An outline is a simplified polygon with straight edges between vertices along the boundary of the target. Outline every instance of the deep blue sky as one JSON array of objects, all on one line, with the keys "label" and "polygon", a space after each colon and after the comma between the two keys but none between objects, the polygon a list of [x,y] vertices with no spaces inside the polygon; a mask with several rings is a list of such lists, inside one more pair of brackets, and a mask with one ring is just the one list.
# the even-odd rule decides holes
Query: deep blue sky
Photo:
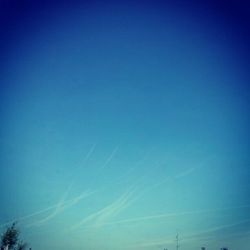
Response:
[{"label": "deep blue sky", "polygon": [[0,54],[0,112],[1,116],[0,135],[0,167],[1,197],[0,219],[1,229],[16,219],[24,237],[35,250],[54,249],[150,249],[175,249],[175,235],[179,232],[181,248],[186,250],[197,249],[204,245],[211,249],[227,246],[231,249],[248,250],[250,245],[249,150],[249,43],[249,6],[242,1],[229,1],[226,5],[221,1],[199,3],[195,1],[155,2],[146,1],[142,2],[52,1],[10,1],[1,1],[0,10],[1,29]]}]

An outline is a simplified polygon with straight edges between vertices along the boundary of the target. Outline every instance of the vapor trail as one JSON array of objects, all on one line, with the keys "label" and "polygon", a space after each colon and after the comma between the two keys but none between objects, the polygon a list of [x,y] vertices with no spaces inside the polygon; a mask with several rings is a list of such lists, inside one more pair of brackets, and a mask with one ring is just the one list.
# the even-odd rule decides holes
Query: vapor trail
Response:
[{"label": "vapor trail", "polygon": [[[17,218],[6,222],[0,225],[0,227],[2,227],[10,224],[14,222],[18,221],[18,222],[26,220],[34,217],[45,213],[53,209],[55,209],[58,207],[58,203],[43,209]],[[97,191],[84,191],[82,194],[76,197],[65,201],[62,205],[62,206],[66,208],[71,207],[71,206],[76,204],[77,203],[82,199],[91,195],[95,193]]]},{"label": "vapor trail", "polygon": [[96,147],[96,144],[93,144],[93,145],[88,152],[85,158],[84,157],[84,162],[86,162],[90,157],[94,151]]},{"label": "vapor trail", "polygon": [[[153,240],[146,241],[139,243],[131,245],[127,247],[128,249],[131,248],[135,249],[142,248],[144,249],[150,247],[150,249],[155,246],[158,245],[158,246],[161,245],[170,244],[174,242],[173,238],[169,237],[168,238]],[[163,250],[163,247],[162,248]]]},{"label": "vapor trail", "polygon": [[68,188],[64,194],[62,198],[57,204],[54,211],[49,215],[43,219],[40,220],[29,225],[28,226],[28,227],[36,225],[40,225],[46,222],[56,216],[59,212],[63,210],[63,204],[65,204],[66,196],[67,198],[68,194],[72,187],[72,183]]},{"label": "vapor trail", "polygon": [[147,188],[143,191],[141,195],[145,195],[144,194],[153,190],[166,183],[170,181],[174,181],[176,179],[184,177],[190,174],[196,170],[204,167],[206,163],[210,160],[215,158],[215,156],[211,157],[209,157],[209,158],[203,161],[197,166],[186,169],[179,173],[174,176],[168,176],[152,185],[148,188]]},{"label": "vapor trail", "polygon": [[163,218],[173,217],[177,216],[190,215],[201,214],[217,212],[223,212],[223,211],[239,209],[248,208],[250,207],[250,205],[244,205],[246,206],[230,207],[222,208],[205,210],[189,211],[182,212],[176,213],[169,213],[152,215],[141,217],[132,218],[128,219],[120,220],[112,222],[107,223],[103,223],[102,226],[109,225],[124,224],[136,222],[145,221]]},{"label": "vapor trail", "polygon": [[44,209],[38,211],[24,216],[20,217],[4,223],[0,225],[0,227],[2,227],[10,224],[16,221],[23,221],[23,220],[31,218],[37,215],[39,215],[51,210],[52,209],[58,206],[57,205],[56,203],[55,205],[53,205]]},{"label": "vapor trail", "polygon": [[101,165],[100,170],[104,169],[111,161],[115,155],[118,149],[118,146],[115,148],[114,149],[110,155],[106,160],[102,166]]},{"label": "vapor trail", "polygon": [[28,225],[27,227],[35,226],[39,226],[47,222],[52,219],[56,216],[62,212],[66,209],[70,207],[71,207],[76,204],[83,199],[95,193],[94,191],[85,191],[80,195],[69,201],[65,201],[67,194],[61,199],[55,207],[55,209],[51,214],[44,218],[40,220]]},{"label": "vapor trail", "polygon": [[[210,240],[214,238],[215,237],[204,238],[204,236],[202,235],[218,231],[224,229],[237,226],[245,223],[250,222],[250,219],[246,219],[248,220],[243,220],[235,223],[223,225],[222,226],[214,227],[204,231],[194,234],[192,234],[185,236],[182,237],[182,242],[184,242],[196,240],[196,241],[202,239],[204,242],[204,239]],[[150,240],[146,241],[136,244],[130,246],[127,248],[141,248],[152,247],[158,245],[163,245],[168,243],[172,243],[174,242],[174,238],[172,237],[164,238],[166,237],[163,238],[154,240]],[[248,208],[250,206],[249,204]]]},{"label": "vapor trail", "polygon": [[86,217],[79,223],[73,226],[71,229],[76,229],[85,224],[92,221],[95,223],[90,227],[96,227],[101,226],[109,219],[113,217],[119,213],[131,204],[131,203],[135,200],[131,198],[135,191],[136,190],[132,190],[127,192],[120,197],[109,205],[103,208],[98,211],[91,214]]},{"label": "vapor trail", "polygon": [[211,233],[225,229],[237,226],[250,222],[250,219],[247,219],[243,220],[233,223],[220,226],[214,227],[208,229],[195,234],[193,234],[189,236],[187,237],[191,239],[194,238],[195,238],[201,235],[201,236],[205,234]]},{"label": "vapor trail", "polygon": [[73,171],[73,176],[70,176],[72,177],[70,178],[75,177],[76,173],[81,167],[84,163],[86,163],[93,153],[96,147],[96,143],[95,145],[94,143],[87,153],[83,160],[81,160],[78,164],[78,166],[76,166],[74,172]]},{"label": "vapor trail", "polygon": [[191,168],[190,168],[182,172],[175,176],[175,178],[181,178],[186,176],[190,174],[196,170],[197,168],[198,167],[193,167]]}]

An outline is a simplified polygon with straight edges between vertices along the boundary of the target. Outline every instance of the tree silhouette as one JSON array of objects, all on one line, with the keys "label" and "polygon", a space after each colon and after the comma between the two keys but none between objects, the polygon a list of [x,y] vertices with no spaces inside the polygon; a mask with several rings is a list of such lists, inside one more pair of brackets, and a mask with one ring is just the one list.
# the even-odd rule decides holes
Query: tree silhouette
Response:
[{"label": "tree silhouette", "polygon": [[13,223],[10,227],[9,226],[3,234],[2,233],[1,240],[1,250],[3,249],[14,250],[25,250],[27,247],[27,243],[24,242],[19,240],[20,231],[16,228],[16,223]]}]

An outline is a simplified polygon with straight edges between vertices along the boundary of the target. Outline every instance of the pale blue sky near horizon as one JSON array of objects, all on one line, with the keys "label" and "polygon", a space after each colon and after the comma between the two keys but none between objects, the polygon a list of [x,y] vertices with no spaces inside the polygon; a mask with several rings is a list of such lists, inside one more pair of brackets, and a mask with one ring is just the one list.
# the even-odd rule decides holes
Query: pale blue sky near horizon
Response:
[{"label": "pale blue sky near horizon", "polygon": [[175,249],[175,235],[179,233],[181,249],[198,249],[203,245],[210,249],[228,248],[246,250],[250,246],[249,151],[249,89],[242,40],[222,20],[209,12],[196,12],[195,6],[185,7],[164,4],[100,3],[96,2],[79,7],[73,5],[68,8],[47,8],[38,12],[32,22],[24,21],[17,30],[13,31],[7,58],[2,74],[1,95],[0,173],[1,191],[0,223],[3,228],[12,221],[17,221],[24,237],[35,250],[54,249],[150,249]]}]

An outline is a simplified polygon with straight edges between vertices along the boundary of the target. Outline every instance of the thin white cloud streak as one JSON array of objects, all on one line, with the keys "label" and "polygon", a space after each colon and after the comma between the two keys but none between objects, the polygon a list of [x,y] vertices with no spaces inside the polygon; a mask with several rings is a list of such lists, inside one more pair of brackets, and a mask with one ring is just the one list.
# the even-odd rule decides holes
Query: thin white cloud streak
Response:
[{"label": "thin white cloud streak", "polygon": [[132,200],[129,199],[132,195],[133,192],[127,194],[122,198],[124,199],[120,199],[120,201],[107,209],[97,217],[96,222],[95,221],[96,226],[99,226],[106,222],[109,219],[115,216],[120,213],[120,212],[126,208],[131,204]]},{"label": "thin white cloud streak", "polygon": [[105,207],[97,212],[92,214],[88,216],[84,219],[81,222],[78,226],[85,224],[85,223],[93,220],[94,218],[95,224],[96,227],[97,222],[103,221],[113,215],[113,216],[123,209],[125,205],[127,199],[127,195],[124,195],[111,204]]},{"label": "thin white cloud streak", "polygon": [[[17,218],[6,222],[0,225],[0,227],[3,227],[8,225],[14,222],[19,222],[27,220],[32,218],[43,214],[49,211],[57,208],[58,207],[58,203],[43,209]],[[86,198],[91,195],[97,192],[95,191],[87,191],[89,190],[85,191],[80,195],[71,199],[65,201],[62,205],[66,208],[70,207],[81,201],[84,198]]]},{"label": "thin white cloud streak", "polygon": [[147,248],[151,247],[150,248],[159,246],[162,250],[164,247],[164,245],[169,244],[173,244],[175,241],[174,237],[170,237],[168,238],[153,240],[144,241],[139,243],[133,244],[129,246],[125,247],[128,249],[132,249],[130,248],[134,249],[143,248],[143,249]]},{"label": "thin white cloud streak", "polygon": [[193,168],[190,168],[186,170],[175,176],[175,178],[181,178],[186,176],[190,174],[196,170],[198,168],[194,167],[191,167]]},{"label": "thin white cloud streak", "polygon": [[75,205],[81,201],[81,200],[90,196],[97,192],[98,191],[92,191],[89,190],[82,192],[82,194],[81,194],[73,199],[72,199],[65,203],[64,207],[66,208],[71,207],[74,205]]},{"label": "thin white cloud streak", "polygon": [[34,222],[26,226],[28,227],[35,226],[39,226],[49,221],[61,213],[66,209],[75,205],[81,201],[82,199],[86,198],[95,193],[95,191],[84,191],[82,194],[68,201],[65,200],[67,195],[67,194],[61,199],[55,207],[55,209],[51,214],[44,218],[40,220]]},{"label": "thin white cloud streak", "polygon": [[200,241],[205,242],[207,243],[219,238],[228,238],[232,239],[232,237],[236,237],[245,236],[249,235],[250,232],[240,232],[225,234],[219,236],[217,235],[210,235],[208,234],[214,233],[218,231],[226,229],[235,227],[240,225],[245,224],[250,222],[250,219],[245,219],[247,220],[243,220],[233,223],[210,228],[202,231],[200,231],[197,233],[188,234],[186,235],[184,234],[181,239],[182,242],[189,242],[196,241],[194,242]]},{"label": "thin white cloud streak", "polygon": [[76,178],[76,174],[78,174],[78,170],[87,162],[93,153],[96,147],[96,143],[95,145],[94,143],[87,153],[83,160],[80,161],[77,165],[72,173],[71,179],[72,177],[74,181]]},{"label": "thin white cloud streak", "polygon": [[197,166],[186,169],[179,173],[174,176],[168,176],[152,185],[148,188],[147,188],[143,191],[141,195],[145,195],[144,194],[149,192],[157,188],[170,181],[173,181],[177,179],[185,177],[191,174],[195,171],[199,169],[204,167],[207,163],[210,160],[215,158],[215,156],[213,156],[206,160],[205,160],[202,162]]},{"label": "thin white cloud streak", "polygon": [[109,205],[96,212],[91,214],[86,217],[79,223],[75,225],[71,228],[73,230],[78,228],[84,225],[89,222],[92,222],[92,225],[89,227],[99,227],[103,225],[106,221],[120,213],[123,210],[129,206],[135,199],[136,198],[131,198],[136,190],[131,190],[122,195],[122,196],[115,201],[113,202]]},{"label": "thin white cloud streak", "polygon": [[189,174],[195,170],[197,168],[191,168],[193,169],[188,169],[175,176],[168,176],[152,185],[148,188],[145,188],[144,192],[143,190],[140,196],[143,196],[144,194],[149,192],[161,186],[166,183],[171,182],[169,181],[174,181],[177,176],[182,177],[183,177]]},{"label": "thin white cloud streak", "polygon": [[129,178],[131,175],[137,168],[145,159],[147,157],[145,157],[139,161],[138,161],[133,165],[135,166],[130,167],[126,172],[126,173],[121,176],[116,182],[115,184],[120,184],[125,182],[129,180]]},{"label": "thin white cloud streak", "polygon": [[90,157],[94,151],[96,147],[96,144],[93,144],[93,145],[88,152],[85,158],[84,157],[84,162],[86,162]]},{"label": "thin white cloud streak", "polygon": [[220,226],[214,227],[209,228],[209,229],[198,232],[199,233],[192,234],[186,237],[187,238],[189,238],[186,240],[192,240],[192,238],[196,238],[205,234],[213,233],[221,230],[230,228],[234,227],[250,222],[250,219],[247,219],[243,220],[233,223]]},{"label": "thin white cloud streak", "polygon": [[128,219],[120,220],[112,222],[107,223],[103,223],[102,226],[110,225],[123,224],[131,223],[140,222],[158,219],[162,218],[166,218],[180,216],[189,215],[204,214],[208,213],[221,212],[229,210],[234,210],[248,208],[250,207],[250,205],[244,205],[246,206],[230,207],[214,209],[201,210],[193,211],[188,211],[176,213],[169,213],[152,215],[141,217],[132,218]]},{"label": "thin white cloud streak", "polygon": [[129,168],[125,174],[119,179],[118,179],[117,183],[121,183],[124,182],[124,179],[128,178],[131,174],[132,173],[139,167],[137,166],[143,165],[146,161],[150,154],[152,150],[152,149],[150,150],[144,154],[144,155],[141,159],[136,161],[133,166]]},{"label": "thin white cloud streak", "polygon": [[[24,217],[23,216],[24,219],[32,217],[46,212],[50,210],[55,208],[55,210],[49,215],[43,219],[29,225],[27,227],[39,225],[41,225],[46,222],[58,215],[59,213],[64,211],[65,209],[74,205],[84,198],[88,197],[90,195],[95,192],[85,191],[80,195],[77,197],[76,197],[73,199],[66,201],[66,198],[75,181],[73,180],[71,184],[68,189],[63,196],[63,198],[55,205],[48,208]],[[82,163],[84,163],[90,158],[96,147],[96,144],[93,144],[89,151],[87,153]],[[77,169],[80,168],[82,164],[80,165],[79,165]]]},{"label": "thin white cloud streak", "polygon": [[[190,239],[186,239],[186,241],[192,241],[194,237],[196,241],[197,240],[204,242],[206,241],[207,242],[212,241],[216,239],[217,240],[219,236],[219,239],[225,239],[230,238],[230,239],[234,238],[245,237],[247,236],[248,238],[250,235],[250,231],[240,231],[242,232],[226,233],[228,234],[218,235],[220,236],[216,235],[217,236],[213,235],[208,236],[204,235],[198,235],[194,236]],[[240,223],[243,224],[245,224],[244,223]],[[244,222],[246,223],[248,222]]]},{"label": "thin white cloud streak", "polygon": [[185,177],[193,173],[194,171],[202,168],[205,167],[206,164],[210,161],[216,158],[216,156],[212,156],[207,159],[203,161],[197,166],[192,167],[185,170],[184,170],[175,176],[174,178],[178,178],[176,179],[180,178]]},{"label": "thin white cloud streak", "polygon": [[104,169],[112,160],[113,158],[116,154],[118,150],[118,146],[116,147],[115,147],[110,155],[106,160],[102,166],[101,165],[100,170]]},{"label": "thin white cloud streak", "polygon": [[[127,223],[156,219],[160,218],[177,216],[184,215],[204,213],[213,212],[222,210],[233,209],[231,208],[222,208],[224,209],[212,210],[188,211],[186,212],[162,214],[143,217],[135,218],[113,222],[107,222],[99,223],[99,226],[111,225]],[[168,182],[169,181],[174,181],[176,177],[177,178],[180,178],[186,176],[190,174],[197,169],[203,167],[207,161],[203,161],[199,166],[190,168],[173,177],[169,176],[168,176],[161,181],[158,182],[148,188],[144,189],[136,198],[136,200],[138,199],[147,193],[160,186]],[[72,227],[72,229],[78,228],[79,227],[87,222],[92,220],[99,216],[102,213],[106,211],[106,208],[103,209],[87,217],[78,224]],[[112,153],[110,158],[109,156],[108,160],[112,159],[115,150],[116,151],[117,149],[117,147]],[[91,225],[93,226],[87,226],[90,227],[96,227],[95,226]]]},{"label": "thin white cloud streak", "polygon": [[[250,222],[250,219],[246,219],[248,220],[243,220],[235,223],[229,224],[224,225],[211,228],[208,229],[195,234],[183,235],[182,239],[180,240],[183,242],[202,240],[204,243],[204,239],[206,241],[210,241],[216,238],[218,238],[218,236],[204,236],[204,235],[215,232],[221,230],[226,229],[240,225]],[[166,237],[163,238],[154,240],[149,240],[145,241],[135,244],[128,246],[128,248],[144,248],[157,246],[167,244],[171,244],[175,243],[175,238],[173,237],[164,238]],[[239,234],[235,234],[235,236],[239,236]],[[245,233],[241,233],[240,235],[244,234]],[[231,236],[232,238],[232,233]]]},{"label": "thin white cloud streak", "polygon": [[[129,174],[128,172],[126,177],[126,174],[113,184],[117,184],[119,185],[127,181],[129,181]],[[145,173],[138,178],[136,180],[137,185],[140,184],[141,184],[147,179],[148,173]],[[157,169],[160,165],[159,161],[152,164],[152,169]],[[147,189],[147,188],[144,190],[140,196],[146,192],[148,192],[148,190],[150,190],[154,188],[153,186],[149,186],[151,187]],[[137,167],[132,167],[134,168],[130,168],[132,172],[137,169],[135,168]],[[139,163],[142,164],[142,163],[143,162]],[[135,177],[135,176],[136,175],[132,176]],[[145,160],[146,156],[144,159]]]},{"label": "thin white cloud streak", "polygon": [[151,186],[143,191],[143,194],[151,191],[168,182],[169,181],[173,180],[173,178],[169,176],[167,176],[167,177]]},{"label": "thin white cloud streak", "polygon": [[43,214],[57,207],[57,204],[46,208],[33,213],[20,217],[17,218],[4,223],[0,225],[0,227],[2,227],[10,224],[14,222],[19,221],[19,222],[33,217],[38,215]]},{"label": "thin white cloud streak", "polygon": [[[72,187],[72,183],[68,188],[64,194],[62,199],[56,204],[58,205],[55,205],[55,211],[47,217],[46,216],[45,221],[50,218],[55,216],[60,210],[60,208],[63,204],[64,202],[65,204],[65,200],[69,192]],[[32,223],[31,225],[33,225]],[[41,221],[42,223],[42,220]]]}]

